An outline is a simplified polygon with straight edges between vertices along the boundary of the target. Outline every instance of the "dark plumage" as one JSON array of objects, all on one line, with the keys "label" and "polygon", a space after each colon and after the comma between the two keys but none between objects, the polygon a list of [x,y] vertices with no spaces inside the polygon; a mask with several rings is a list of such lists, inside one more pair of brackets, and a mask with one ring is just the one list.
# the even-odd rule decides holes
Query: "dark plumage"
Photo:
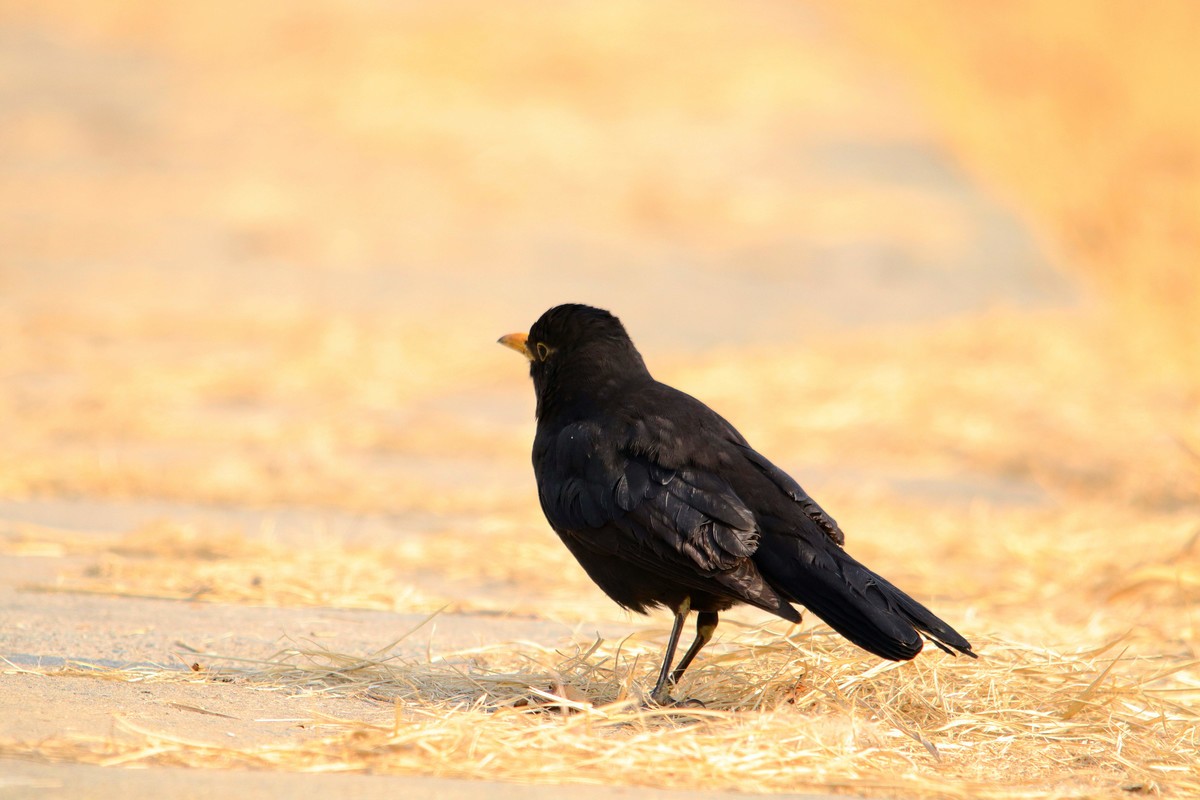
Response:
[{"label": "dark plumage", "polygon": [[[550,308],[526,334],[510,334],[499,341],[527,356],[537,398],[537,427],[532,456],[540,502],[548,521],[591,578],[620,606],[642,613],[661,605],[675,612],[675,622],[653,697],[657,703],[669,701],[668,691],[715,632],[719,612],[744,602],[796,623],[802,618],[792,603],[804,605],[853,643],[883,658],[906,661],[922,651],[922,633],[947,652],[957,651],[974,657],[970,643],[930,611],[844,552],[841,528],[793,479],[753,449],[725,419],[691,396],[654,380],[619,320],[605,310],[574,304]],[[697,638],[672,673],[671,665],[682,627],[690,611],[698,611]]]}]

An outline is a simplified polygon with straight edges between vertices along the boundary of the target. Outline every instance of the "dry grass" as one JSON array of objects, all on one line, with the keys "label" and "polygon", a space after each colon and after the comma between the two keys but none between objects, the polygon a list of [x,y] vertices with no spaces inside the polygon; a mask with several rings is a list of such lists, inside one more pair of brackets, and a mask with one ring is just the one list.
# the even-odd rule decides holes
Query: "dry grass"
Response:
[{"label": "dry grass", "polygon": [[[86,316],[9,318],[15,345],[0,353],[12,377],[0,398],[0,412],[25,424],[0,430],[0,442],[11,456],[0,467],[0,485],[8,496],[79,493],[115,497],[153,496],[207,502],[316,505],[362,511],[424,512],[471,517],[500,514],[528,525],[530,398],[519,366],[463,337],[474,328],[446,325],[436,352],[422,346],[428,331],[368,317],[329,320],[314,312],[281,318],[235,318],[214,326],[201,317],[106,320]],[[1059,313],[1000,314],[879,336],[874,332],[813,339],[803,347],[719,351],[681,361],[653,362],[658,374],[710,402],[782,461],[863,463],[946,474],[968,471],[1039,482],[1065,496],[1104,494],[1154,508],[1195,503],[1200,469],[1200,387],[1190,376],[1162,372],[1162,362],[1122,328],[1093,315]],[[512,413],[494,414],[487,407],[498,401],[511,403]]]},{"label": "dry grass", "polygon": [[[851,550],[921,597],[939,596],[933,605],[974,639],[984,657],[977,662],[931,654],[911,664],[882,664],[816,627],[758,629],[732,618],[681,689],[708,704],[706,711],[644,711],[636,704],[651,681],[661,635],[556,652],[517,642],[421,662],[294,648],[263,663],[224,662],[212,654],[200,656],[204,675],[105,673],[111,679],[178,680],[233,679],[280,691],[333,691],[396,703],[396,724],[381,726],[351,719],[314,719],[328,734],[316,741],[241,749],[226,742],[188,740],[127,724],[104,741],[73,737],[3,744],[9,750],[47,758],[103,763],[420,773],[517,781],[610,782],[771,792],[834,787],[872,795],[918,797],[1120,796],[1129,790],[1185,798],[1197,790],[1199,655],[1200,550],[1194,506],[1137,497],[1104,502],[1070,482],[1056,488],[1072,502],[1018,507],[977,501],[964,506],[900,497],[879,486],[837,487],[826,500],[850,531]],[[93,570],[65,575],[56,588],[256,604],[329,605],[417,610],[442,600],[408,593],[406,575],[438,576],[465,586],[492,580],[520,595],[530,613],[601,621],[616,614],[541,526],[496,525],[478,550],[463,552],[464,530],[357,546],[289,547],[252,532],[219,532],[166,523],[93,544]],[[44,555],[79,551],[63,533],[28,529],[8,538],[8,551]],[[545,694],[564,696],[579,713],[565,714]],[[1152,469],[1153,463],[1133,459],[1124,468]],[[512,558],[471,557],[471,552],[512,554]],[[1104,489],[1115,495],[1132,490],[1119,482]],[[492,599],[490,610],[519,610]]]},{"label": "dry grass", "polygon": [[902,664],[880,663],[831,636],[749,628],[726,640],[680,688],[706,708],[646,709],[640,694],[661,642],[598,642],[571,652],[543,651],[526,644],[445,655],[431,663],[399,662],[382,653],[366,658],[312,650],[287,650],[268,663],[221,669],[219,676],[287,690],[349,693],[396,705],[391,726],[325,718],[312,721],[329,735],[302,743],[242,749],[224,742],[191,741],[124,724],[107,739],[55,738],[35,743],[6,742],[5,749],[46,758],[112,765],[160,764],[210,768],[248,767],[313,771],[357,771],[565,783],[610,783],[615,775],[631,784],[763,792],[838,789],[897,797],[1121,796],[1122,791],[1187,797],[1200,789],[1196,763],[1200,718],[1193,703],[1200,690],[1193,664],[1133,656],[1121,642],[1110,642],[1090,652],[1059,652],[1023,643],[987,640],[982,661],[931,659]]},{"label": "dry grass", "polygon": [[[507,615],[580,619],[596,605],[592,600],[572,601],[568,596],[585,585],[567,552],[545,546],[549,539],[506,525],[498,517],[471,528],[398,533],[391,540],[352,544],[314,532],[281,540],[267,531],[246,532],[238,527],[219,528],[210,523],[159,520],[122,535],[78,534],[52,529],[0,523],[0,554],[39,557],[86,556],[86,565],[64,569],[53,582],[26,584],[27,590],[283,607],[334,607],[419,612],[501,612]],[[479,550],[506,552],[506,559],[481,558]],[[478,547],[465,552],[462,542],[472,537]]]},{"label": "dry grass", "polygon": [[[847,504],[851,551],[921,598],[935,597],[938,610],[973,631],[1019,637],[1059,648],[1094,644],[1101,639],[1129,635],[1143,652],[1194,658],[1198,624],[1194,606],[1200,598],[1200,548],[1196,546],[1197,520],[1191,511],[1150,513],[1116,504],[1096,504],[1075,508],[1010,508],[983,503],[947,508],[885,494],[876,489],[834,496]],[[545,527],[497,529],[469,551],[461,546],[469,531],[454,531],[346,546],[333,542],[278,543],[239,535],[220,541],[204,533],[203,558],[172,541],[182,526],[164,524],[103,542],[89,539],[90,564],[66,569],[56,582],[33,589],[260,605],[369,608],[414,612],[444,607],[460,611],[490,611],[566,620],[625,619],[590,583]],[[88,551],[51,532],[7,538],[2,552],[41,556]],[[130,548],[130,539],[149,543],[148,549]],[[503,560],[478,553],[509,553]]]}]

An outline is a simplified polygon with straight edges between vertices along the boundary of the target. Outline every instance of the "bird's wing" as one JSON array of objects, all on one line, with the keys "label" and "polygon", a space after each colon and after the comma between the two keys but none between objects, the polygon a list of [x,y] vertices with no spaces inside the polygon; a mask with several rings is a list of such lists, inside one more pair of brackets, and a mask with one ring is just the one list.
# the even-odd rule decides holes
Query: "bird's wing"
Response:
[{"label": "bird's wing", "polygon": [[718,474],[688,464],[664,466],[650,454],[637,451],[629,441],[605,447],[606,437],[588,423],[576,423],[561,430],[547,449],[539,467],[539,499],[549,522],[557,530],[586,540],[590,548],[604,550],[676,576],[711,576],[734,568],[755,552],[760,537],[755,517],[727,481]]},{"label": "bird's wing", "polygon": [[805,515],[825,534],[837,545],[843,546],[845,537],[837,522],[818,505],[793,478],[748,445],[739,444],[738,446],[749,461],[790,498],[799,505]]}]

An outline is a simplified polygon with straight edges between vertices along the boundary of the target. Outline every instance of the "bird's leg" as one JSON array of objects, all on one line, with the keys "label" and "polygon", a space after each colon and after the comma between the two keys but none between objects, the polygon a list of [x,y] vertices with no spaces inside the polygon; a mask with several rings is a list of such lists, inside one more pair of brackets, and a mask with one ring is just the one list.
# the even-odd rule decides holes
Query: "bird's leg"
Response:
[{"label": "bird's leg", "polygon": [[670,634],[657,682],[650,696],[653,702],[660,705],[668,705],[674,702],[668,692],[671,673],[671,667],[683,626],[690,611],[690,598],[685,598],[675,614],[673,626]]},{"label": "bird's leg", "polygon": [[700,650],[712,639],[719,621],[718,612],[698,612],[695,639],[672,674],[669,681],[672,686],[677,683]]}]

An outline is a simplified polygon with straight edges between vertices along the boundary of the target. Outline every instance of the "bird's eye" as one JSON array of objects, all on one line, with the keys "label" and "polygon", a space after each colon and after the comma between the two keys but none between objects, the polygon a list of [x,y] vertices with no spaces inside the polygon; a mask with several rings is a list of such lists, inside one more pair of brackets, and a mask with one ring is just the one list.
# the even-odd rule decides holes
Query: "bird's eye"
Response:
[{"label": "bird's eye", "polygon": [[553,349],[541,342],[536,343],[536,350],[537,356],[540,361],[545,361],[548,356],[553,352]]}]

